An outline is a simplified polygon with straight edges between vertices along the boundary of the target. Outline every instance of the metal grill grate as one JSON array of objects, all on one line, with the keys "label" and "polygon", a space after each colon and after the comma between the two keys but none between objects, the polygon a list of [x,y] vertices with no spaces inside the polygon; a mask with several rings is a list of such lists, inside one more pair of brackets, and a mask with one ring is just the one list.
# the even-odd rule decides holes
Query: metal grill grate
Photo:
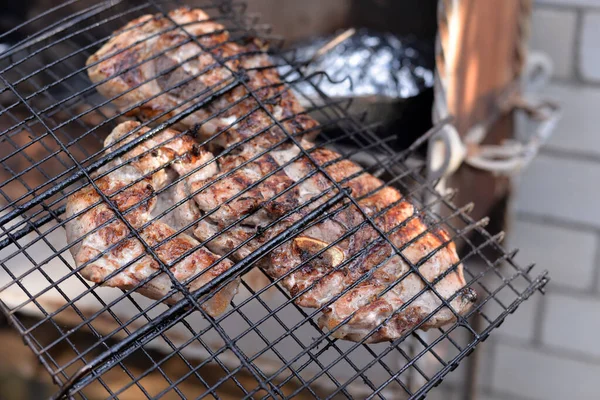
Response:
[{"label": "metal grill grate", "polygon": [[[435,386],[523,301],[547,282],[543,274],[534,279],[512,261],[516,252],[506,253],[498,244],[501,235],[492,237],[483,229],[486,221],[473,221],[468,215],[469,205],[457,209],[451,202],[453,193],[440,194],[422,177],[423,165],[414,152],[439,126],[403,152],[392,149],[396,136],[379,134],[377,126],[366,126],[348,111],[349,103],[333,103],[317,90],[318,79],[328,79],[322,74],[304,75],[290,52],[276,59],[292,66],[276,96],[291,89],[306,105],[306,113],[320,122],[319,146],[331,148],[404,193],[418,212],[394,229],[401,229],[414,218],[426,218],[430,232],[444,228],[451,237],[416,263],[405,260],[404,252],[422,233],[399,248],[358,203],[359,199],[329,175],[325,165],[313,159],[313,150],[300,146],[301,132],[289,133],[281,121],[271,115],[272,124],[286,133],[283,139],[261,154],[283,145],[295,145],[315,168],[296,182],[296,186],[317,173],[329,179],[329,188],[289,213],[305,210],[304,217],[262,243],[257,249],[205,285],[193,291],[175,277],[167,264],[156,254],[158,245],[148,245],[98,185],[99,177],[107,175],[112,161],[240,86],[246,88],[256,107],[245,117],[270,108],[248,84],[248,75],[235,72],[212,88],[189,97],[186,103],[142,123],[150,131],[106,154],[102,147],[105,138],[137,105],[121,111],[99,94],[87,75],[86,59],[128,22],[144,14],[165,14],[175,5],[156,0],[143,3],[68,1],[1,37],[20,32],[27,38],[0,55],[0,131],[1,196],[0,217],[0,295],[2,310],[60,387],[57,397],[96,398],[326,398],[358,396],[372,398],[421,398]],[[331,216],[332,212],[355,205],[365,218],[347,236],[367,225],[378,231],[378,238],[352,257],[356,258],[378,243],[389,243],[425,284],[424,288],[395,313],[401,312],[426,291],[432,291],[442,301],[436,312],[451,303],[437,292],[433,285],[449,274],[459,263],[432,283],[422,277],[419,268],[452,240],[458,247],[467,285],[478,293],[479,301],[466,315],[456,315],[456,323],[424,332],[418,330],[435,312],[393,342],[373,344],[340,340],[320,328],[316,320],[327,305],[339,299],[350,287],[313,310],[293,303],[305,290],[292,296],[282,285],[282,278],[274,278],[255,266],[274,249]],[[67,197],[91,185],[160,266],[153,275],[126,292],[85,281],[69,250],[65,230]],[[243,3],[192,1],[187,5],[201,8],[229,30],[231,43],[258,37],[277,43],[266,28],[246,16]],[[168,274],[173,286],[161,300],[178,293],[182,299],[172,306],[140,296],[134,291],[161,273]],[[240,290],[225,313],[213,318],[201,307],[219,290],[241,276]],[[236,152],[236,144],[214,155],[216,161]],[[282,221],[282,217],[257,230],[256,238]],[[235,196],[241,195],[272,176],[267,174]],[[188,196],[167,207],[165,214],[186,203]],[[303,93],[297,83],[310,83],[311,94]],[[338,242],[330,244],[311,258],[323,255]],[[202,46],[200,38],[189,35],[189,42]],[[214,68],[223,68],[227,62],[220,58]],[[408,274],[399,277],[389,288],[401,282]],[[195,133],[188,128],[177,137]],[[392,316],[371,330],[371,335]],[[248,215],[231,225],[243,224]],[[353,261],[344,259],[339,268]],[[313,100],[316,92],[322,101]]]}]

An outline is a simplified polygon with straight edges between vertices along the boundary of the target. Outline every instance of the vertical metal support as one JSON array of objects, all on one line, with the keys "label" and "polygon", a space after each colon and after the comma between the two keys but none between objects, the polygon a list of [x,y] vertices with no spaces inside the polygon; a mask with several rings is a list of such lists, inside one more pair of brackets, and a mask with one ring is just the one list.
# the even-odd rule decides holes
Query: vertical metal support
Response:
[{"label": "vertical metal support", "polygon": [[[474,400],[478,398],[479,389],[478,374],[481,362],[481,346],[477,346],[466,360],[466,373],[464,379],[464,385],[465,389],[464,391],[463,400]],[[476,312],[471,319],[471,326],[475,332],[481,332],[483,320],[481,316]]]}]

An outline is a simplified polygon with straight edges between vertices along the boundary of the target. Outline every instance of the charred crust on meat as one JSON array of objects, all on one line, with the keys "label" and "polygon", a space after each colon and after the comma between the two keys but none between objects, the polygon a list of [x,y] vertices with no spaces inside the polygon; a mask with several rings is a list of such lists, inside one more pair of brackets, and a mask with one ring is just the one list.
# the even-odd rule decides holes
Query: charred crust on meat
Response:
[{"label": "charred crust on meat", "polygon": [[296,198],[289,198],[292,196],[286,196],[280,201],[270,201],[266,202],[261,206],[269,212],[278,217],[283,215],[287,212],[293,209],[297,204]]},{"label": "charred crust on meat", "polygon": [[477,295],[476,291],[471,288],[464,288],[460,291],[460,295],[463,300],[469,303],[475,303],[477,300]]},{"label": "charred crust on meat", "polygon": [[202,124],[196,123],[189,130],[190,135],[195,138],[196,138],[200,137],[200,133],[201,125]]},{"label": "charred crust on meat", "polygon": [[[317,239],[305,236],[299,236],[293,240],[293,249],[298,252],[300,259],[305,262],[312,258],[310,262],[315,267],[328,269],[333,268],[342,263],[345,258],[344,252],[340,248],[335,245],[327,248],[330,244]],[[311,269],[314,267],[310,265]]]},{"label": "charred crust on meat", "polygon": [[115,216],[113,212],[107,209],[105,209],[101,211],[93,214],[94,218],[94,225],[99,226],[103,224],[111,219]]},{"label": "charred crust on meat", "polygon": [[[423,321],[425,314],[421,311],[419,307],[414,307],[410,306],[402,312],[396,315],[388,324],[393,325],[396,331],[402,334],[406,333],[409,330]],[[377,341],[382,340],[379,337]],[[382,329],[386,327],[384,326]]]},{"label": "charred crust on meat", "polygon": [[234,75],[240,82],[247,82],[251,79],[250,78],[247,72],[244,68],[240,68]]},{"label": "charred crust on meat", "polygon": [[274,97],[271,97],[264,99],[263,102],[268,105],[277,105],[278,103],[278,99]]},{"label": "charred crust on meat", "polygon": [[113,76],[117,75],[130,86],[135,86],[143,81],[144,79],[139,68],[132,68],[138,62],[137,57],[137,52],[128,51],[130,52],[124,52],[117,56],[116,57],[117,61],[112,66],[111,70],[106,72],[108,76]]},{"label": "charred crust on meat", "polygon": [[[134,247],[135,245],[134,241],[130,239],[126,239],[124,238],[119,240],[115,246],[111,251],[112,255],[120,256],[127,250]],[[115,240],[115,239],[120,237],[120,233],[116,233],[113,237],[108,240]]]},{"label": "charred crust on meat", "polygon": [[237,201],[241,202],[245,202],[249,201],[251,202],[255,200],[253,197],[249,196],[240,196],[242,197],[238,197]]},{"label": "charred crust on meat", "polygon": [[199,144],[194,144],[192,147],[192,154],[197,157],[204,153],[204,151],[201,145]]}]

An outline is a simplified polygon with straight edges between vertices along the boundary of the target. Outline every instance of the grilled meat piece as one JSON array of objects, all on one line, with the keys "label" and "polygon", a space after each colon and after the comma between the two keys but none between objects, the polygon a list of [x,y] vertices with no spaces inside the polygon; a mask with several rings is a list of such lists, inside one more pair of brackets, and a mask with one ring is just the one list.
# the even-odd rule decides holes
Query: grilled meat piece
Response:
[{"label": "grilled meat piece", "polygon": [[[333,180],[350,189],[360,208],[348,203],[334,209],[325,220],[307,229],[296,238],[283,244],[268,255],[260,264],[271,277],[280,279],[300,306],[316,308],[326,306],[318,324],[331,330],[344,321],[333,333],[334,337],[358,341],[366,337],[372,329],[389,319],[381,328],[367,338],[367,342],[378,342],[398,338],[420,322],[422,329],[441,326],[456,319],[451,310],[442,306],[442,300],[430,290],[425,290],[426,283],[411,269],[410,263],[419,266],[418,270],[429,283],[445,275],[433,287],[445,300],[460,292],[450,303],[456,313],[462,314],[469,310],[475,300],[474,291],[464,288],[463,268],[447,233],[440,229],[427,226],[409,201],[403,198],[396,189],[389,187],[354,163],[327,149],[315,148],[310,155]],[[195,233],[200,240],[207,240],[243,217],[243,221],[206,244],[213,251],[222,254],[252,238],[234,254],[234,258],[242,259],[289,226],[302,218],[320,203],[313,200],[333,185],[306,157],[301,157],[284,168],[283,172],[273,174],[277,182],[267,179],[243,193],[253,183],[247,176],[263,177],[285,163],[286,159],[269,155],[271,163],[263,162],[263,176],[254,170],[238,169],[231,175],[211,184],[211,179],[189,183],[193,192],[207,186],[194,197],[201,210],[217,210],[197,226]],[[254,239],[256,231],[280,217],[286,218]],[[392,245],[402,249],[402,258],[395,252]],[[387,233],[390,243],[383,238],[377,230]],[[341,297],[330,304],[336,296],[343,293]],[[319,201],[325,201],[329,196],[322,196]],[[354,312],[358,313],[345,321]],[[309,205],[295,211],[304,204]]]},{"label": "grilled meat piece", "polygon": [[[203,178],[194,176],[187,182],[203,218],[193,233],[203,241],[212,238],[206,246],[216,253],[224,254],[239,246],[233,254],[234,259],[241,259],[300,219],[343,187],[351,189],[354,201],[342,204],[293,240],[284,243],[261,261],[261,265],[271,277],[280,278],[299,306],[325,308],[318,324],[333,331],[333,337],[372,342],[397,339],[418,325],[424,329],[442,326],[469,310],[475,299],[474,291],[465,288],[463,269],[448,234],[441,229],[427,226],[410,201],[351,161],[330,150],[316,147],[310,140],[317,134],[318,124],[305,111],[274,70],[262,44],[255,41],[244,44],[231,42],[223,26],[210,20],[199,10],[178,9],[168,14],[171,19],[186,26],[182,29],[173,27],[169,20],[160,16],[144,16],[130,23],[89,60],[91,79],[96,82],[109,79],[98,88],[106,96],[119,98],[114,102],[123,109],[139,100],[132,112],[145,119],[152,117],[154,109],[176,114],[183,106],[212,93],[230,80],[233,74],[243,74],[248,78],[245,83],[211,101],[200,111],[180,121],[184,127],[197,129],[203,140],[209,140],[210,149],[223,152],[218,160],[218,175]],[[183,63],[174,70],[160,69],[157,61],[145,61],[149,56],[162,57],[162,52]],[[205,88],[207,92],[190,99],[189,93],[172,91],[184,81],[197,88]],[[178,68],[199,73],[183,80]],[[174,36],[182,48],[166,49]],[[133,58],[154,67],[136,66],[128,61]],[[167,88],[157,86],[165,78],[172,84]],[[426,286],[437,279],[434,287],[439,296]],[[455,295],[448,308],[441,302]],[[145,39],[130,47],[131,41]],[[141,81],[148,82],[130,91]]]},{"label": "grilled meat piece", "polygon": [[[200,214],[193,201],[189,201],[167,213],[168,208],[173,206],[180,200],[190,196],[185,179],[171,185],[179,174],[193,173],[189,177],[203,179],[217,172],[213,162],[200,169],[196,169],[212,160],[212,154],[199,148],[191,137],[168,129],[143,142],[123,156],[109,163],[100,170],[98,174],[109,173],[95,180],[95,184],[104,195],[110,198],[148,246],[158,246],[154,250],[162,262],[169,266],[172,273],[181,283],[200,273],[202,274],[187,284],[190,292],[204,285],[231,267],[232,263],[226,259],[219,261],[220,257],[201,247],[196,239],[185,233],[176,234],[178,230],[194,223]],[[78,266],[85,265],[80,273],[88,280],[108,286],[124,289],[131,289],[160,269],[158,262],[148,253],[141,241],[131,236],[131,232],[123,221],[115,218],[115,214],[93,186],[89,185],[69,196],[67,204],[67,218],[75,217],[66,224],[68,242],[72,245],[71,251]],[[148,128],[141,128],[136,132],[132,132],[141,125],[137,122],[124,122],[115,128],[105,141],[107,153],[148,132]],[[239,281],[234,281],[213,295],[203,306],[208,315],[217,316],[223,312],[237,291]],[[161,273],[136,290],[141,294],[154,299],[160,299],[172,290],[173,285],[167,274]],[[166,302],[173,305],[183,296],[178,293],[167,298]],[[184,255],[183,259],[172,265],[177,259]]]},{"label": "grilled meat piece", "polygon": [[[169,19],[158,16],[145,15],[130,22],[120,30],[101,48],[87,60],[88,73],[91,80],[98,84],[97,90],[112,101],[123,111],[127,111],[144,120],[155,119],[160,121],[176,115],[191,105],[206,100],[216,91],[233,82],[233,73],[247,72],[250,78],[248,84],[260,100],[266,101],[278,93],[283,97],[280,102],[284,110],[296,114],[293,109],[284,105],[289,102],[296,107],[295,97],[286,91],[282,91],[283,86],[275,69],[269,59],[264,53],[266,46],[258,40],[250,40],[243,46],[230,40],[229,34],[222,25],[212,21],[203,10],[180,8],[169,13]],[[269,145],[285,138],[285,133],[274,129],[259,137],[255,135],[261,128],[274,124],[264,109],[259,111],[257,101],[240,85],[183,120],[175,128],[183,128],[201,124],[204,134],[214,134],[234,124],[239,124],[239,129],[232,129],[214,138],[209,145],[223,147],[248,138],[247,133],[253,133],[255,144]],[[249,112],[254,112],[243,120],[239,118]],[[312,119],[306,118],[309,123],[316,125]],[[226,63],[226,68],[221,66],[220,61]],[[183,27],[178,28],[170,20]],[[305,118],[299,115],[298,120]]]}]

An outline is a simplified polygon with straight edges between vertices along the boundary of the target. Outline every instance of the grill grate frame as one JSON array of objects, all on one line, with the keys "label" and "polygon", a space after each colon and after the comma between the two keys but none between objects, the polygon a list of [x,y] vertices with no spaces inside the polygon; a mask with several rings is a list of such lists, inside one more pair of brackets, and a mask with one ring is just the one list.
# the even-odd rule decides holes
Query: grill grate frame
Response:
[{"label": "grill grate frame", "polygon": [[[211,97],[194,103],[184,112],[154,127],[146,134],[109,155],[102,154],[101,141],[123,115],[110,105],[110,99],[101,98],[87,78],[83,61],[110,37],[110,32],[142,14],[164,14],[171,6],[157,0],[132,5],[119,1],[97,3],[71,0],[14,29],[44,27],[0,56],[0,96],[4,96],[0,117],[11,125],[0,133],[3,149],[0,158],[6,179],[0,185],[4,205],[0,206],[0,259],[4,275],[0,276],[0,306],[62,390],[56,396],[87,398],[86,391],[94,381],[103,386],[107,398],[115,398],[133,388],[147,398],[169,396],[189,398],[179,385],[190,377],[205,388],[199,397],[223,398],[222,390],[228,383],[238,388],[240,396],[280,398],[302,395],[312,398],[343,396],[351,398],[357,382],[363,383],[371,398],[387,398],[392,388],[400,388],[409,398],[420,398],[436,385],[523,301],[548,282],[544,274],[534,279],[529,276],[530,268],[522,268],[498,245],[501,235],[491,236],[483,229],[486,221],[474,221],[468,216],[469,206],[458,208],[452,204],[452,192],[441,196],[421,175],[423,164],[408,162],[418,146],[441,127],[437,126],[407,150],[398,153],[390,145],[394,137],[381,137],[349,112],[347,102],[334,103],[321,93],[322,105],[312,101],[307,113],[320,116],[321,128],[330,124],[342,132],[341,136],[320,135],[320,145],[337,146],[341,138],[355,142],[354,150],[339,152],[348,159],[363,155],[372,159],[366,170],[395,177],[386,181],[411,196],[416,207],[432,220],[430,227],[445,226],[454,241],[462,244],[461,261],[484,265],[479,267],[464,266],[467,283],[483,297],[470,312],[449,327],[425,333],[416,331],[386,345],[342,342],[321,331],[313,319],[323,308],[307,311],[293,304],[293,298],[276,281],[264,274],[269,283],[257,291],[249,278],[241,281],[248,295],[220,316],[212,319],[200,307],[211,290],[247,273],[259,258],[307,227],[325,218],[328,208],[345,200],[347,205],[357,201],[332,178],[331,197],[300,221],[208,285],[192,293],[171,275],[175,289],[186,297],[168,310],[160,301],[142,302],[131,290],[111,299],[105,289],[84,280],[73,265],[67,247],[57,247],[54,235],[64,233],[64,204],[66,196],[89,184],[98,189],[90,174],[114,158],[211,101]],[[244,3],[192,1],[188,4],[208,11],[238,39],[255,36],[273,40],[268,29],[245,17]],[[305,77],[298,66],[284,79],[287,91],[299,81],[309,82],[317,93],[315,80],[328,78],[323,73]],[[147,358],[151,365],[137,377],[126,362],[135,353]],[[144,378],[156,372],[167,382],[161,390],[153,393],[146,388]],[[265,345],[252,355],[238,343],[252,333]],[[163,365],[172,359],[179,359],[189,371],[174,379]],[[127,383],[117,386],[106,381],[106,372],[119,368],[129,378]],[[199,370],[209,365],[218,367],[225,374],[210,384]],[[234,316],[249,326],[233,338],[225,327]],[[269,338],[260,326],[272,318],[284,332]],[[71,339],[81,329],[89,330],[94,340],[83,347]],[[81,320],[65,329],[59,315],[69,309]],[[41,300],[52,291],[65,302],[53,310]],[[10,289],[22,292],[26,299],[17,304],[8,304],[4,297]],[[234,73],[234,78],[213,97],[245,83],[245,76]],[[100,305],[91,314],[77,305],[87,295]],[[104,333],[96,323],[108,313],[117,327]],[[61,263],[67,272],[57,279],[45,270],[52,263]],[[189,333],[188,339],[177,343],[168,334],[175,326]],[[191,345],[204,349],[208,355],[199,361],[185,353]],[[159,357],[144,346],[163,341],[167,352]],[[243,309],[250,304],[267,312],[257,321]],[[281,352],[289,338],[302,350],[290,356]],[[70,5],[82,5],[81,10],[55,22],[57,16]],[[66,346],[73,355],[67,361],[56,358],[54,350]],[[83,288],[75,297],[65,291],[66,283],[75,281]],[[264,294],[274,290],[284,301],[272,307]],[[49,325],[59,336],[49,341],[37,331]],[[422,364],[424,357],[434,358],[440,366],[431,373]],[[269,352],[277,367],[269,372],[260,359]],[[29,278],[34,275],[48,284],[36,292]],[[125,320],[118,314],[125,302],[135,310]],[[323,166],[311,159],[310,151],[302,149],[320,174],[328,176]],[[290,308],[301,318],[293,324],[283,318]],[[207,322],[202,330],[192,325],[190,314]],[[475,329],[468,319],[477,316],[484,321],[483,329]],[[168,275],[170,270],[156,255],[153,248],[145,246]],[[41,260],[34,254],[40,245],[51,252]],[[443,344],[453,350],[452,356],[445,356],[436,346]],[[272,115],[273,124],[279,124],[290,142],[299,144]],[[15,263],[24,261],[29,267],[15,275]],[[41,318],[27,324],[23,315],[32,312]],[[348,377],[335,369],[342,363],[352,372]],[[220,340],[220,347],[207,342],[210,332]],[[242,383],[242,374],[254,380],[254,388]],[[386,375],[383,381],[374,379],[375,367]],[[364,214],[365,222],[379,230],[372,217]],[[318,336],[306,341],[305,326]],[[113,206],[117,218],[127,224],[124,214]],[[403,361],[399,366],[392,365],[390,354]],[[405,259],[413,273],[420,274],[417,266]],[[254,96],[258,109],[267,110],[259,98]],[[427,290],[437,293],[432,284],[423,279]],[[67,52],[52,61],[47,59],[60,51]],[[386,233],[380,231],[380,240],[390,243]],[[310,366],[318,368],[311,377],[306,376]],[[476,234],[480,239],[475,246],[469,234]],[[334,388],[322,389],[328,379]],[[289,55],[282,60],[294,65]],[[508,302],[500,299],[508,291]],[[442,299],[442,307],[450,301]]]}]

